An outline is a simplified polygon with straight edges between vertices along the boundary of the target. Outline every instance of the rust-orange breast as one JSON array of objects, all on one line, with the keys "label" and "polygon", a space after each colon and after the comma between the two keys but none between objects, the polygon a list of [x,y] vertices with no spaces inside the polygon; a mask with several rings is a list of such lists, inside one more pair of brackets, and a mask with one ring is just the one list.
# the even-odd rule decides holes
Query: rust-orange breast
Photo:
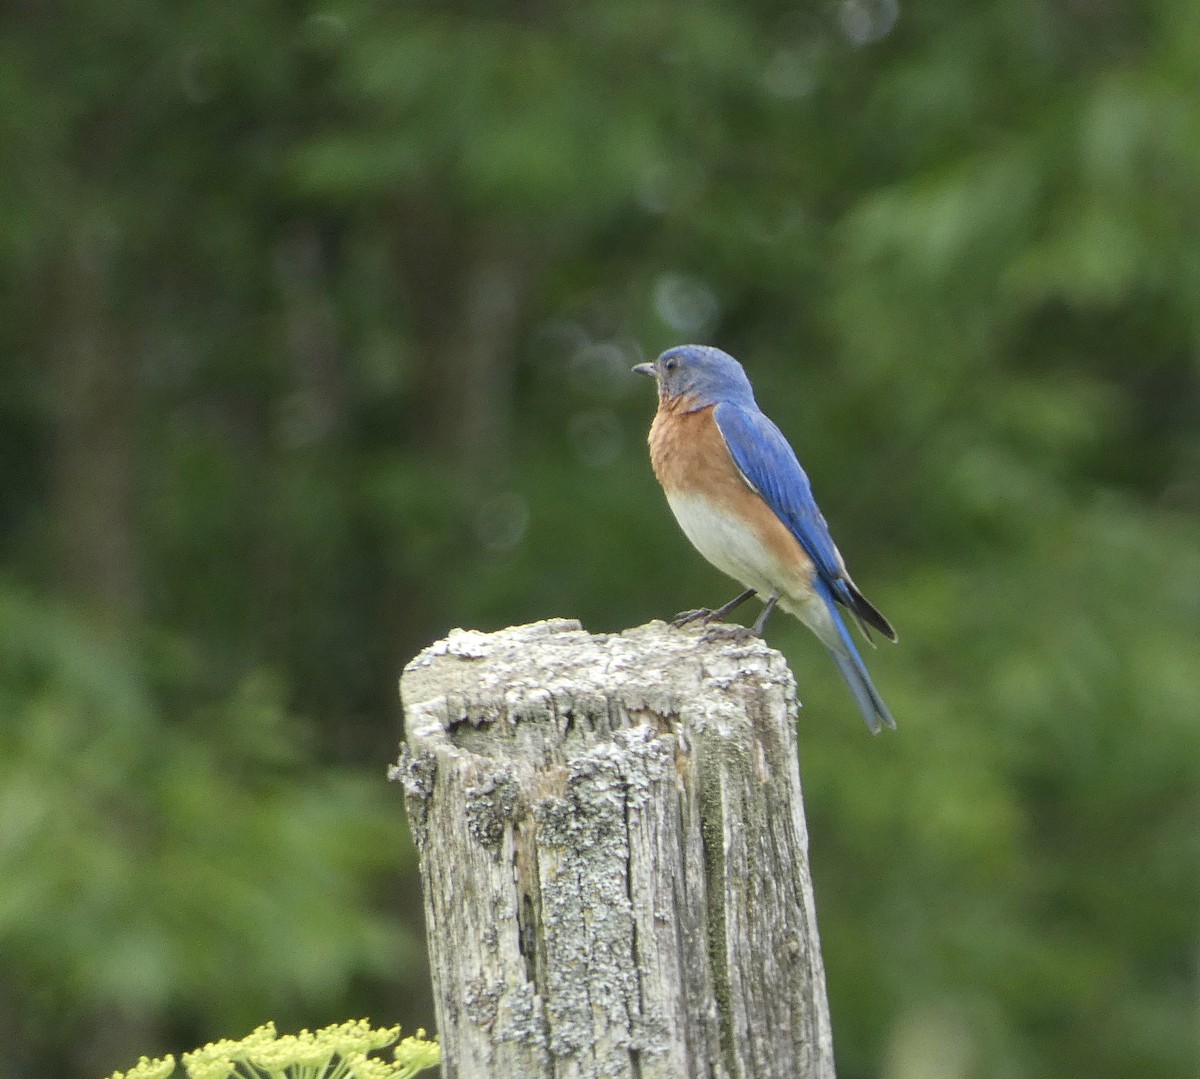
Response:
[{"label": "rust-orange breast", "polygon": [[721,571],[760,591],[779,589],[793,596],[809,592],[814,567],[798,541],[736,468],[716,423],[712,406],[689,412],[685,401],[661,403],[648,437],[652,466],[682,527],[696,548]]}]

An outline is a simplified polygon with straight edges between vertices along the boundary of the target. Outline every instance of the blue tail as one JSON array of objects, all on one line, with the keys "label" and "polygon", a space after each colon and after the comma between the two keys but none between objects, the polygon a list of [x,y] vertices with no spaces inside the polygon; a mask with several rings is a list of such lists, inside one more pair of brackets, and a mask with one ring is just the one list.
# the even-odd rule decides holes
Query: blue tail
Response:
[{"label": "blue tail", "polygon": [[841,648],[826,645],[843,678],[849,687],[871,732],[877,734],[881,729],[881,723],[892,729],[896,728],[895,720],[873,684],[872,680],[843,620],[834,603],[832,596],[823,582],[817,581],[817,588],[827,606],[840,638]]}]

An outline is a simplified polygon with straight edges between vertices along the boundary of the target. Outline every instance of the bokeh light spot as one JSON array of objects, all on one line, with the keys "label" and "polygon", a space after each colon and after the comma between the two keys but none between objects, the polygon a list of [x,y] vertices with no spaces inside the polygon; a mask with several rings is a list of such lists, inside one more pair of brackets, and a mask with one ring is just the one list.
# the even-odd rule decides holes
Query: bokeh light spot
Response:
[{"label": "bokeh light spot", "polygon": [[843,33],[853,43],[861,46],[877,42],[890,32],[898,18],[898,0],[842,0],[838,9],[838,22]]},{"label": "bokeh light spot", "polygon": [[572,356],[570,363],[571,380],[576,389],[588,393],[613,398],[624,395],[629,389],[628,371],[640,358],[615,341],[591,342],[577,349]]},{"label": "bokeh light spot", "polygon": [[711,328],[719,312],[719,303],[715,293],[706,283],[698,279],[675,273],[665,273],[658,278],[653,289],[653,304],[658,317],[669,326],[682,333],[696,334]]},{"label": "bokeh light spot", "polygon": [[489,550],[504,551],[515,547],[524,538],[529,524],[530,514],[527,499],[517,492],[507,491],[484,497],[479,500],[473,522],[475,534],[480,544]]}]

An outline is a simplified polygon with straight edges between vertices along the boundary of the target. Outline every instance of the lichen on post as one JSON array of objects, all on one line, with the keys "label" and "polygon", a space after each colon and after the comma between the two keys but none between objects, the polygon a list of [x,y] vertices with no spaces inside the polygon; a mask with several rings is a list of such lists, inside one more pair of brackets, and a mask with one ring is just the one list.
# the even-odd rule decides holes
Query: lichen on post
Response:
[{"label": "lichen on post", "polygon": [[400,680],[408,737],[392,776],[402,782],[419,855],[444,1074],[463,1079],[715,1077],[833,1077],[832,1043],[810,876],[794,728],[796,705],[793,679],[781,655],[736,626],[681,631],[657,622],[618,634],[587,634],[575,621],[553,620],[488,634],[457,630],[413,659]]}]

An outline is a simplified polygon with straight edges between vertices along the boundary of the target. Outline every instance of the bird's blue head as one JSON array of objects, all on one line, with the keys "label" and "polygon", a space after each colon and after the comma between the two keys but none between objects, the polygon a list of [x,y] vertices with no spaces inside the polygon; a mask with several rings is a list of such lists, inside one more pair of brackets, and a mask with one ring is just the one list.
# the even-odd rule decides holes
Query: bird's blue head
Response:
[{"label": "bird's blue head", "polygon": [[752,388],[741,364],[731,356],[717,348],[697,345],[684,345],[669,349],[661,354],[655,362],[635,365],[634,372],[656,377],[660,396],[665,401],[686,401],[686,410],[691,411],[722,402],[751,405],[754,401]]}]

